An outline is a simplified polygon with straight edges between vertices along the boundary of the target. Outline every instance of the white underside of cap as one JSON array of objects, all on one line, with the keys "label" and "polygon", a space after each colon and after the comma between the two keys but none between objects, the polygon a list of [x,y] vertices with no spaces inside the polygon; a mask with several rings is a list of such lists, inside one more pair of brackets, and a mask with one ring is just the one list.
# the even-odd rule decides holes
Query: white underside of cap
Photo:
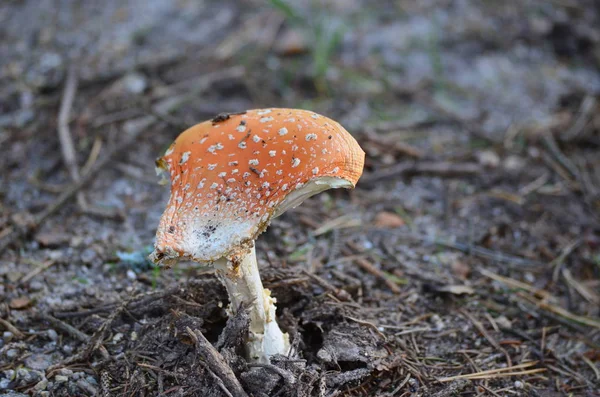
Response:
[{"label": "white underside of cap", "polygon": [[[185,257],[200,262],[212,262],[222,257],[239,251],[243,242],[252,241],[261,232],[271,219],[280,215],[289,209],[299,205],[308,198],[323,191],[334,188],[352,188],[353,186],[349,181],[336,177],[325,176],[315,178],[303,185],[290,192],[274,210],[272,214],[267,213],[247,219],[236,219],[224,218],[217,210],[194,217],[188,217],[185,222],[176,226],[183,229],[181,244],[178,251],[185,253]],[[166,258],[170,259],[182,259],[180,258]]]},{"label": "white underside of cap", "polygon": [[233,248],[240,246],[242,242],[247,240],[254,234],[257,227],[258,221],[250,220],[245,221],[239,220],[233,221],[229,219],[220,219],[216,216],[208,216],[206,217],[199,217],[185,226],[184,238],[181,243],[181,249],[189,255],[194,260],[201,262],[210,262],[219,259]]},{"label": "white underside of cap", "polygon": [[273,217],[279,216],[289,209],[297,207],[299,205],[308,198],[323,191],[334,188],[351,188],[355,187],[352,183],[344,179],[336,177],[324,176],[322,177],[314,178],[299,188],[289,193],[281,203],[277,207],[274,212]]}]

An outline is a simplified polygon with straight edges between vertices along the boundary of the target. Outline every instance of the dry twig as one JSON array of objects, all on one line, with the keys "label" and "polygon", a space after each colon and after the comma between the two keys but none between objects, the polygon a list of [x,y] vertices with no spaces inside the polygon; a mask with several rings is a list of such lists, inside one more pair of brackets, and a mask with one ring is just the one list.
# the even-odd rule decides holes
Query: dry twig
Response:
[{"label": "dry twig", "polygon": [[205,360],[206,366],[210,373],[214,374],[215,379],[223,391],[232,396],[247,397],[247,395],[232,370],[221,355],[208,341],[200,331],[196,330],[192,331],[189,327],[185,327],[187,332],[194,342],[198,355]]},{"label": "dry twig", "polygon": [[[77,74],[74,67],[69,67],[58,117],[58,135],[62,153],[63,159],[73,182],[77,183],[80,179],[80,174],[76,158],[76,154],[69,126],[70,117],[71,111],[77,88]],[[85,210],[87,206],[86,200],[82,192],[78,192],[77,197],[78,203],[81,208]]]},{"label": "dry twig", "polygon": [[481,379],[489,379],[505,377],[529,375],[547,371],[545,368],[540,368],[528,369],[538,363],[535,361],[507,367],[482,371],[473,373],[442,378],[438,379],[438,382],[449,382],[460,379],[468,379],[472,380]]}]

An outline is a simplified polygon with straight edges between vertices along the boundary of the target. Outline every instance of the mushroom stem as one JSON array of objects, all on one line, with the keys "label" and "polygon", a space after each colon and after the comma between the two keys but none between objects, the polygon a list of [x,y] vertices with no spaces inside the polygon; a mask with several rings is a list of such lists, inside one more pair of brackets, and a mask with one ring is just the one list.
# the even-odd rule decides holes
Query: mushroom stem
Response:
[{"label": "mushroom stem", "polygon": [[277,354],[287,354],[289,350],[289,339],[288,334],[282,332],[276,321],[276,300],[272,298],[270,290],[264,289],[261,281],[257,263],[254,245],[245,256],[241,257],[238,266],[233,266],[231,262],[223,258],[214,263],[218,276],[225,286],[229,295],[230,303],[229,309],[233,315],[243,302],[250,307],[250,318],[249,335],[246,347],[248,357],[252,362],[269,363],[270,356]]}]

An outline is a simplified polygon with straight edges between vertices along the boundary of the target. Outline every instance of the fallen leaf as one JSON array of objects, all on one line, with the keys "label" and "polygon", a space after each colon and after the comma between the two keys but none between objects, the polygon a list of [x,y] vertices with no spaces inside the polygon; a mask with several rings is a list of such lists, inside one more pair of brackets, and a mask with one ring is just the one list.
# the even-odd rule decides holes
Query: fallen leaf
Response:
[{"label": "fallen leaf", "polygon": [[11,309],[20,310],[24,309],[28,307],[32,304],[32,300],[26,297],[20,297],[14,299],[10,301],[9,305]]},{"label": "fallen leaf", "polygon": [[302,54],[308,51],[309,47],[305,35],[301,34],[303,33],[293,29],[284,31],[279,37],[274,46],[275,52],[280,55],[287,56],[293,56]]},{"label": "fallen leaf", "polygon": [[474,294],[475,291],[472,287],[464,285],[444,285],[446,286],[442,286],[436,287],[436,291],[449,293],[457,295],[468,294]]},{"label": "fallen leaf", "polygon": [[456,260],[451,263],[451,269],[454,274],[454,275],[463,280],[466,280],[469,276],[471,272],[471,269],[469,265],[464,262],[459,260]]},{"label": "fallen leaf", "polygon": [[394,213],[384,211],[379,213],[375,217],[374,222],[375,226],[385,228],[396,228],[405,225],[405,221],[398,215]]},{"label": "fallen leaf", "polygon": [[53,231],[51,232],[40,232],[35,235],[35,239],[40,245],[44,247],[55,248],[60,246],[69,242],[70,236],[64,233]]}]

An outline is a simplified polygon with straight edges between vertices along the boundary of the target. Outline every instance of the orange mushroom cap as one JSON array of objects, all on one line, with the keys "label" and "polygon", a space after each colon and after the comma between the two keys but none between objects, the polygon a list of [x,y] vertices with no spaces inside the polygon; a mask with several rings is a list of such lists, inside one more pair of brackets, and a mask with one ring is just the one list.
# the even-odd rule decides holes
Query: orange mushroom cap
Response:
[{"label": "orange mushroom cap", "polygon": [[166,209],[161,218],[157,232],[155,250],[151,257],[157,263],[168,263],[177,259],[190,259],[200,262],[211,262],[223,257],[232,258],[247,250],[259,234],[266,229],[271,219],[316,193],[334,187],[354,187],[362,173],[365,155],[356,141],[339,123],[310,111],[293,109],[275,108],[252,110],[239,114],[224,114],[183,131],[157,163],[158,167],[170,173],[171,195]]}]

